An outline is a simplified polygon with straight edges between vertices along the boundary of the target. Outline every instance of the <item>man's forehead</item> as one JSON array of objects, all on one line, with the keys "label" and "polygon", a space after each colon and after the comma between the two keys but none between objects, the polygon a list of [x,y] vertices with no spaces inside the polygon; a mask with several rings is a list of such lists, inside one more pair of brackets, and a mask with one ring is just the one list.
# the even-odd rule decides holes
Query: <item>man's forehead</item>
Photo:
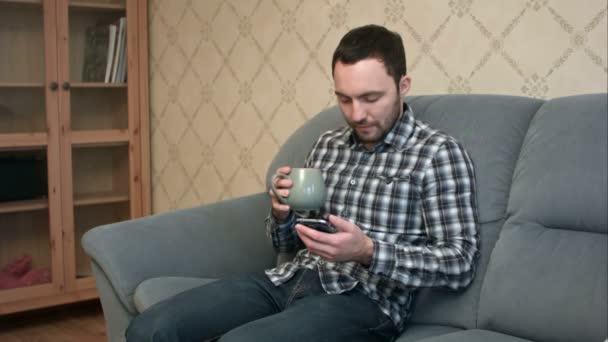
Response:
[{"label": "man's forehead", "polygon": [[334,72],[334,86],[336,94],[351,97],[357,97],[364,96],[371,93],[386,93],[395,87],[393,78],[387,73],[383,63],[376,59],[370,58],[351,64],[344,64],[340,63],[336,65]]}]

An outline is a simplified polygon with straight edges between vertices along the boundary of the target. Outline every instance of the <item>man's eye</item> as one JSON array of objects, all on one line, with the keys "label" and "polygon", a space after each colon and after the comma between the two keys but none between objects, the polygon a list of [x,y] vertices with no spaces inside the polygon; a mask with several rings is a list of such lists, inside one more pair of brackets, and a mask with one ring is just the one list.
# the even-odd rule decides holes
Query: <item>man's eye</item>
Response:
[{"label": "man's eye", "polygon": [[352,102],[351,101],[351,99],[349,98],[342,97],[338,97],[338,100],[339,102],[344,104]]},{"label": "man's eye", "polygon": [[368,96],[363,98],[364,101],[370,103],[376,102],[379,98],[379,96]]}]

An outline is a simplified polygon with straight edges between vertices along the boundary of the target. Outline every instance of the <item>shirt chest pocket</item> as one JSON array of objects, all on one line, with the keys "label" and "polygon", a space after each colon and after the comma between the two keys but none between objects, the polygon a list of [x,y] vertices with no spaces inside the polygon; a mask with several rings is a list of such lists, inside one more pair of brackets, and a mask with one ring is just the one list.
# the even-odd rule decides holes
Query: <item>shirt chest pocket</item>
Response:
[{"label": "shirt chest pocket", "polygon": [[419,192],[416,184],[411,174],[401,174],[391,175],[376,173],[370,176],[365,183],[363,191],[365,198],[362,202],[364,206],[369,210],[369,222],[373,230],[387,232],[398,227],[402,227],[405,222],[412,219],[413,214],[417,211],[420,200]]},{"label": "shirt chest pocket", "polygon": [[378,196],[388,196],[391,198],[400,199],[415,198],[418,193],[416,186],[410,174],[402,174],[390,175],[378,173],[373,173],[370,177],[367,185],[370,189],[372,194]]}]

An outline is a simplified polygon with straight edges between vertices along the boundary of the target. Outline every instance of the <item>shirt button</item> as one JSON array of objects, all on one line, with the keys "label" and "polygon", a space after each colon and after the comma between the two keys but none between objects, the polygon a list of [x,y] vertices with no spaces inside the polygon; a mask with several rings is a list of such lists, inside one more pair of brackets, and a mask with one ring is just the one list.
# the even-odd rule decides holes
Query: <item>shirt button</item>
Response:
[{"label": "shirt button", "polygon": [[355,185],[356,184],[356,180],[355,179],[351,179],[350,181],[350,185]]},{"label": "shirt button", "polygon": [[349,211],[346,209],[342,211],[341,214],[342,217],[347,217],[349,215]]},{"label": "shirt button", "polygon": [[362,161],[366,161],[369,157],[369,154],[368,153],[364,153],[361,158]]}]

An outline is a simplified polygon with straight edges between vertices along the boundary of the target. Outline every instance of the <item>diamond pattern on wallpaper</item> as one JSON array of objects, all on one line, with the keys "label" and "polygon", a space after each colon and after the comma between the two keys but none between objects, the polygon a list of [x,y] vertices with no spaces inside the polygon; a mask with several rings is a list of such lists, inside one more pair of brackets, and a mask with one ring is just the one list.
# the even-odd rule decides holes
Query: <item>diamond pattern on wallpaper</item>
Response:
[{"label": "diamond pattern on wallpaper", "polygon": [[603,0],[588,0],[584,6],[572,0],[486,0],[482,1],[464,0],[430,1],[422,0],[381,0],[372,2],[365,0],[237,0],[173,1],[151,0],[149,4],[150,48],[150,91],[153,205],[155,213],[212,202],[263,190],[267,167],[282,143],[306,120],[322,109],[335,103],[330,62],[333,50],[344,33],[353,27],[369,23],[381,24],[401,33],[406,47],[409,71],[414,80],[412,94],[465,93],[498,93],[546,98],[586,92],[605,92],[608,86],[607,47],[607,2]]},{"label": "diamond pattern on wallpaper", "polygon": [[264,131],[262,135],[251,151],[252,159],[251,161],[253,170],[258,178],[263,185],[265,182],[266,172],[268,167],[275,155],[278,151],[278,146],[274,139],[268,132]]},{"label": "diamond pattern on wallpaper", "polygon": [[173,33],[177,36],[170,40],[181,49],[185,56],[190,57],[198,50],[203,39],[204,35],[202,34],[206,28],[198,15],[195,11],[188,10],[190,11],[185,11],[184,15],[181,21],[173,28],[169,32]]},{"label": "diamond pattern on wallpaper", "polygon": [[222,118],[213,105],[208,104],[203,104],[195,114],[195,117],[192,122],[192,127],[195,131],[201,143],[207,144],[211,146],[215,144],[223,130],[225,123]]},{"label": "diamond pattern on wallpaper", "polygon": [[236,41],[239,37],[239,32],[237,23],[238,21],[238,16],[233,11],[230,5],[229,6],[225,1],[220,8],[218,13],[211,23],[212,27],[211,38],[218,46],[224,55],[228,54]]},{"label": "diamond pattern on wallpaper", "polygon": [[252,115],[253,110],[251,109],[251,105],[245,104],[241,104],[236,111],[234,116],[229,120],[228,127],[237,139],[242,147],[251,147],[256,143],[263,132],[263,121],[256,115]]},{"label": "diamond pattern on wallpaper", "polygon": [[182,164],[185,171],[188,179],[193,179],[197,173],[204,162],[203,158],[201,156],[202,145],[200,142],[200,140],[194,132],[190,126],[186,131],[184,135],[179,144],[184,146],[188,146],[191,148],[183,149],[185,148],[178,149],[177,156]]},{"label": "diamond pattern on wallpaper", "polygon": [[263,65],[254,81],[251,84],[251,101],[258,111],[261,117],[265,120],[273,117],[282,99],[280,95],[283,89],[281,82],[275,72],[267,65]]}]

